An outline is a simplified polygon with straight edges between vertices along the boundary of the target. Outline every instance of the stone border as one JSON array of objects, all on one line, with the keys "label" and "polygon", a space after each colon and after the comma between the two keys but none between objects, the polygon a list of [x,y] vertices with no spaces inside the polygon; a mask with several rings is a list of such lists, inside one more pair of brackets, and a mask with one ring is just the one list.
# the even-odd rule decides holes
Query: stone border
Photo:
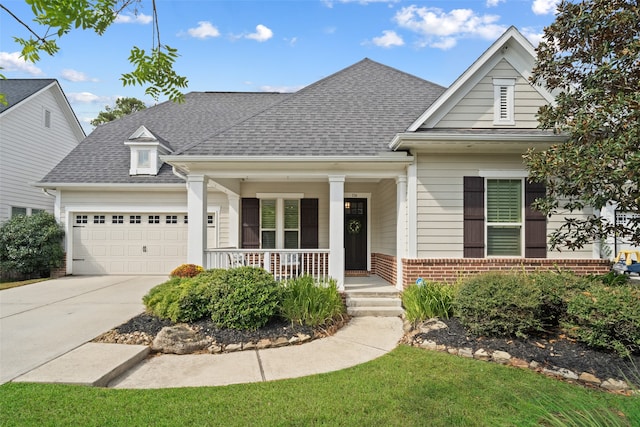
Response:
[{"label": "stone border", "polygon": [[469,347],[461,348],[451,347],[429,340],[420,340],[416,338],[416,334],[447,328],[446,324],[436,319],[429,320],[414,327],[409,321],[403,318],[403,326],[405,334],[401,342],[408,345],[428,350],[433,350],[471,359],[492,362],[513,367],[532,370],[557,379],[586,386],[593,387],[615,393],[628,395],[635,394],[640,394],[640,390],[634,390],[627,382],[611,378],[603,380],[587,372],[577,373],[565,368],[553,367],[544,367],[538,362],[534,360],[528,361],[513,357],[507,352],[498,350],[494,351],[481,348],[475,351]]}]

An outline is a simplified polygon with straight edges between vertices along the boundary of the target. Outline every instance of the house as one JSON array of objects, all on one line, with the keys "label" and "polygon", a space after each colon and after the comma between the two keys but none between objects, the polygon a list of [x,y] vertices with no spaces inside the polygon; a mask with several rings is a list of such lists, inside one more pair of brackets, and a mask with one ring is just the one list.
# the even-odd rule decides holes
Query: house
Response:
[{"label": "house", "polygon": [[534,47],[514,27],[508,30],[447,89],[366,58],[293,94],[265,93],[188,93],[184,104],[164,103],[99,127],[36,185],[58,191],[57,214],[67,229],[67,274],[164,274],[185,261],[210,268],[237,265],[261,265],[278,277],[303,273],[333,276],[342,288],[348,274],[377,274],[400,289],[421,277],[444,280],[491,269],[543,269],[568,268],[584,272],[607,272],[609,263],[600,259],[596,244],[574,252],[548,252],[546,236],[563,218],[546,218],[530,208],[531,202],[545,192],[542,186],[528,182],[521,155],[530,147],[543,148],[563,141],[563,137],[537,128],[536,113],[539,106],[554,100],[543,88],[532,86],[527,79],[534,63]]},{"label": "house", "polygon": [[85,138],[85,134],[58,82],[54,79],[0,79],[0,93],[5,95],[7,104],[0,104],[0,224],[15,215],[28,215],[41,211],[54,212],[55,194],[47,193],[33,185],[55,166]]}]

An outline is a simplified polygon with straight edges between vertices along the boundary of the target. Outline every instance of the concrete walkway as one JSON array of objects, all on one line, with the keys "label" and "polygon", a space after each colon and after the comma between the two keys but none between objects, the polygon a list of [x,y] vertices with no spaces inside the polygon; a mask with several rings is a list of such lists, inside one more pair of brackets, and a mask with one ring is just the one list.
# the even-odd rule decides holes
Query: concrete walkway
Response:
[{"label": "concrete walkway", "polygon": [[166,280],[166,276],[72,276],[0,291],[0,384],[9,381],[81,346],[98,335],[126,321],[145,310],[141,299],[152,287]]}]

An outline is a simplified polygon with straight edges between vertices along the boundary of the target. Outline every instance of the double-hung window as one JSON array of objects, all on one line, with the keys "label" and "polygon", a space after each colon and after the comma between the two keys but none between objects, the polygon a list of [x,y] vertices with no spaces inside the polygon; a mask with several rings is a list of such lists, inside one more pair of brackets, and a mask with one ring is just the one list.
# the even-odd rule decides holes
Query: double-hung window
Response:
[{"label": "double-hung window", "polygon": [[261,248],[266,249],[296,249],[300,247],[300,224],[299,211],[300,201],[297,199],[280,199],[261,199],[260,204],[260,226]]},{"label": "double-hung window", "polygon": [[487,256],[522,256],[523,240],[523,207],[524,203],[523,192],[523,179],[486,179],[486,230]]}]

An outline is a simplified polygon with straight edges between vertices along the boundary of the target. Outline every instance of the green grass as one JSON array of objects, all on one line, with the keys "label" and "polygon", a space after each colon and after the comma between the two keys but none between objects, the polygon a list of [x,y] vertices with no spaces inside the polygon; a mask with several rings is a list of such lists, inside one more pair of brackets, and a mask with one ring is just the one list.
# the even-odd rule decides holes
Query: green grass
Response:
[{"label": "green grass", "polygon": [[0,282],[0,290],[8,289],[27,285],[44,281],[49,280],[49,278],[41,278],[39,279],[33,279],[21,281],[4,282]]},{"label": "green grass", "polygon": [[44,385],[11,383],[0,386],[0,426],[46,426],[71,425],[94,426],[136,426],[143,425],[166,426],[205,425],[242,426],[249,425],[272,426],[422,426],[516,426],[539,425],[548,410],[545,402],[550,402],[566,411],[588,408],[593,411],[608,410],[623,412],[628,425],[640,425],[640,397],[626,397],[587,389],[548,378],[533,372],[404,346],[400,346],[389,354],[368,363],[342,371],[290,380],[218,387],[148,390],[117,390],[58,385]]}]

